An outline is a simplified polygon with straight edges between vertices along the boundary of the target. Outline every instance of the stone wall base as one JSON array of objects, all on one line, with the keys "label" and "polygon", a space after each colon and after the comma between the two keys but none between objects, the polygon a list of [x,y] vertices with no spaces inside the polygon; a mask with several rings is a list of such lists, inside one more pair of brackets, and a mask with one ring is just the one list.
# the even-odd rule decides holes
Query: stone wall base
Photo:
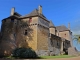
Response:
[{"label": "stone wall base", "polygon": [[79,53],[75,47],[69,47],[68,50],[68,55],[73,56],[79,56]]}]

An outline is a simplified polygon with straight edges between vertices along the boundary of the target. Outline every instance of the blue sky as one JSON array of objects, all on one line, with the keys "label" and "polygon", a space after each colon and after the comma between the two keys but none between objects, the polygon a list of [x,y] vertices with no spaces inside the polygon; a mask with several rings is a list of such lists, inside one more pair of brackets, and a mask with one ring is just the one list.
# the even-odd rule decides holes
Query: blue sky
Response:
[{"label": "blue sky", "polygon": [[[25,15],[29,13],[33,10],[37,8],[38,8],[39,5],[42,5],[42,10],[43,14],[47,17],[48,20],[52,20],[52,22],[53,22],[55,26],[63,25],[68,26],[68,23],[72,24],[71,25],[71,30],[73,33],[74,34],[80,34],[80,24],[79,26],[80,18],[80,0],[0,0],[0,27],[1,25],[1,21],[2,19],[7,17],[10,16],[10,11],[12,7],[15,7],[15,11],[21,14],[21,15]],[[74,42],[74,47],[75,45],[77,49],[80,50],[80,45],[78,45],[74,40],[73,44]]]}]

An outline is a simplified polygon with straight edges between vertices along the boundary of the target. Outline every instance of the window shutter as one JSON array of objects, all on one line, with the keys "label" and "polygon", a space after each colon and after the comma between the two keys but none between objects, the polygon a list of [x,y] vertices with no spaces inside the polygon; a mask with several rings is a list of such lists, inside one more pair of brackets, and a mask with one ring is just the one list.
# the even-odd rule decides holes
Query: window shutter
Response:
[{"label": "window shutter", "polygon": [[29,18],[29,23],[33,22],[32,21],[32,18]]}]

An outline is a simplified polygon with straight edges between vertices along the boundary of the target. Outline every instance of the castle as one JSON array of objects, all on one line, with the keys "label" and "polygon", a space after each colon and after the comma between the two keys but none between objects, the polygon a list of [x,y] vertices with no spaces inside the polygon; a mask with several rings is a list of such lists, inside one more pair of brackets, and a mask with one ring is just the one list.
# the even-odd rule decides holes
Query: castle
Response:
[{"label": "castle", "polygon": [[33,49],[39,56],[52,55],[58,55],[64,52],[65,54],[69,54],[68,49],[68,48],[72,46],[72,32],[70,30],[70,23],[68,28],[65,26],[64,25],[60,26],[56,26],[43,15],[42,10],[42,6],[39,6],[39,8],[32,11],[31,13],[24,16],[20,15],[19,13],[15,12],[15,8],[13,8],[11,9],[11,13],[9,17],[3,19],[2,22],[1,31],[0,50],[0,54],[8,55],[11,54],[12,50],[18,47],[24,47],[28,48],[29,47]]}]

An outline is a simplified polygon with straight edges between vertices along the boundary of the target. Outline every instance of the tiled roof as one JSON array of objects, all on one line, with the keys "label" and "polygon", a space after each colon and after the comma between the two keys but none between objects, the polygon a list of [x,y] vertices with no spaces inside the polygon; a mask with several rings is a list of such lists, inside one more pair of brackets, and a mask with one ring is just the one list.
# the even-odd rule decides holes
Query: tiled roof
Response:
[{"label": "tiled roof", "polygon": [[68,30],[69,32],[69,30],[66,26],[62,25],[63,26],[58,26],[57,25],[56,30],[60,31],[64,31]]}]

